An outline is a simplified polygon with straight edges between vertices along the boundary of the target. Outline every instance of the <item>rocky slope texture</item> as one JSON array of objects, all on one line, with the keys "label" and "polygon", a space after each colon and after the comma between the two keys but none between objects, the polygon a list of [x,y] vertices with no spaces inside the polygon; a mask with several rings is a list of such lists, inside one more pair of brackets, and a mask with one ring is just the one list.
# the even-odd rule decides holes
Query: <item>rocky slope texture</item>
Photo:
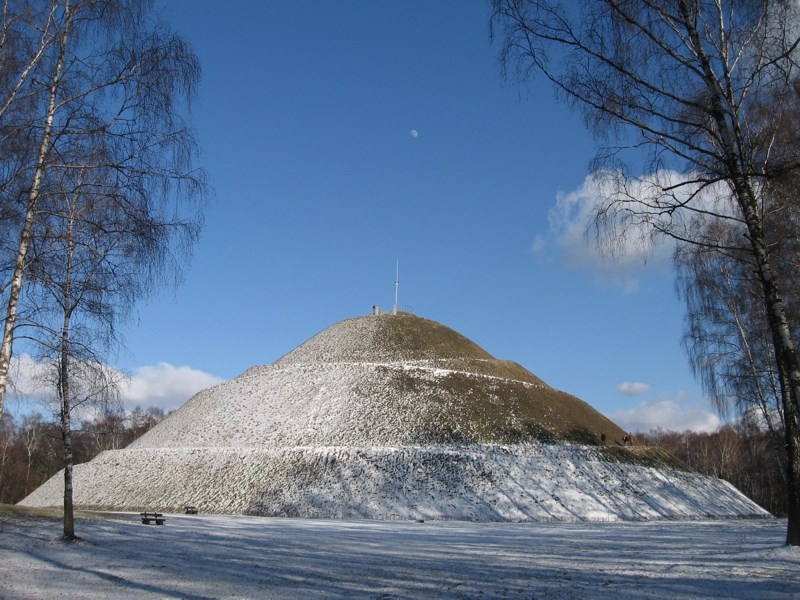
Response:
[{"label": "rocky slope texture", "polygon": [[[690,473],[667,455],[653,449],[621,446],[623,431],[585,402],[550,387],[516,363],[496,359],[460,334],[438,323],[404,313],[354,318],[332,325],[271,365],[254,367],[233,380],[201,392],[126,449],[106,452],[75,470],[75,503],[86,508],[179,510],[185,505],[196,505],[201,511],[268,515],[389,519],[544,520],[683,518],[761,516],[766,514],[724,481]],[[62,500],[61,478],[56,476],[21,502],[30,506],[58,505]]]}]

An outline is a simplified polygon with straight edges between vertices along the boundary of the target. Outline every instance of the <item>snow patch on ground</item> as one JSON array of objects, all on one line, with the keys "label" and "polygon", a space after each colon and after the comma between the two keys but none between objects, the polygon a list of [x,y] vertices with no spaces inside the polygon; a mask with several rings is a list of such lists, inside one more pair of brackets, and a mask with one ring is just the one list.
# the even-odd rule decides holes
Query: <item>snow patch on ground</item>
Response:
[{"label": "snow patch on ground", "polygon": [[0,516],[0,595],[6,600],[57,598],[72,600],[185,598],[196,600],[214,598],[461,598],[644,599],[717,598],[775,600],[796,598],[800,585],[800,549],[784,546],[785,520],[546,524],[344,521],[271,519],[253,517],[168,515],[165,526],[142,525],[135,514],[117,514],[101,520],[79,520],[76,529],[83,541],[67,544],[59,541],[59,521]]}]

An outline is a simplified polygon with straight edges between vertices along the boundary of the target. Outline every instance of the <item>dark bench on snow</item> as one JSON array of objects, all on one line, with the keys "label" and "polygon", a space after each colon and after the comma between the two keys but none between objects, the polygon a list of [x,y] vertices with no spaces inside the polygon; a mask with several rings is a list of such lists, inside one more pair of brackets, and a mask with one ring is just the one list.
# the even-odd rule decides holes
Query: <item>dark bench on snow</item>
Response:
[{"label": "dark bench on snow", "polygon": [[142,524],[151,524],[152,521],[157,525],[162,525],[166,522],[163,514],[156,512],[141,512]]},{"label": "dark bench on snow", "polygon": [[186,506],[185,509],[185,514],[191,514],[193,515],[198,513],[197,507],[193,506]]}]

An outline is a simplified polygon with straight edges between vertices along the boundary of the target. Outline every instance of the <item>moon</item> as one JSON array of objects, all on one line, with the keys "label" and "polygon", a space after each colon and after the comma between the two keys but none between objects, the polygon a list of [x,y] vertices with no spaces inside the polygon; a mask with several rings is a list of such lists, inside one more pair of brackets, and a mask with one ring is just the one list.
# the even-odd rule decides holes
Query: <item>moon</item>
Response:
[{"label": "moon", "polygon": [[417,130],[413,129],[409,131],[409,135],[413,138],[418,138],[419,134]]}]

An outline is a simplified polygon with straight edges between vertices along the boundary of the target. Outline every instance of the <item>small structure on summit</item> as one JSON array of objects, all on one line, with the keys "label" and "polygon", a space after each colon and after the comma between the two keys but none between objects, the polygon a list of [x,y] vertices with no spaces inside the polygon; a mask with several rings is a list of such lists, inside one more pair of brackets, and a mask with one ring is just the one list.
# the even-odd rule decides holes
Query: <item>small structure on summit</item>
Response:
[{"label": "small structure on summit", "polygon": [[[626,519],[766,516],[763,511],[726,482],[691,472],[660,450],[623,445],[626,433],[582,400],[552,388],[517,363],[497,359],[464,336],[439,323],[402,312],[386,315],[375,309],[371,315],[344,320],[325,329],[272,364],[253,367],[235,379],[198,393],[161,423],[125,449],[105,452],[74,470],[75,506],[98,509],[179,511],[190,505],[204,512],[300,517],[394,519],[449,519],[491,521]],[[29,506],[53,506],[61,503],[61,478],[57,475],[21,502]]]}]

